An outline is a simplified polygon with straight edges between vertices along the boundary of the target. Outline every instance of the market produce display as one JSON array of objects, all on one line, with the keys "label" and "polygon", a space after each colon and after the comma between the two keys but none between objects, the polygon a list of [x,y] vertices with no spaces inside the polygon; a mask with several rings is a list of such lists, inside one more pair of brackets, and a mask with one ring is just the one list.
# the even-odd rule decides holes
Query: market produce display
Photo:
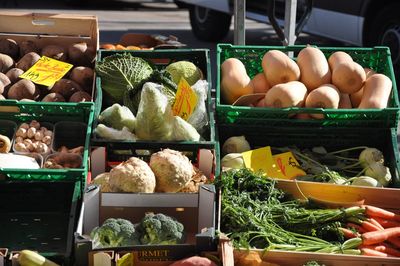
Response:
[{"label": "market produce display", "polygon": [[[161,70],[157,69],[152,63],[138,57],[134,57],[128,53],[109,55],[96,64],[96,73],[102,78],[101,85],[107,96],[111,99],[112,104],[101,112],[98,118],[99,123],[95,130],[97,136],[104,139],[123,140],[148,140],[171,141],[199,141],[204,130],[204,126],[208,124],[207,110],[206,105],[208,86],[200,69],[191,62],[187,61],[179,61],[171,63]],[[197,101],[190,116],[184,119],[174,112],[174,105],[178,85],[182,77],[192,86],[192,88],[197,97]]]},{"label": "market produce display", "polygon": [[[303,251],[325,253],[332,253],[387,257],[392,256],[398,256],[397,245],[391,242],[391,239],[396,239],[399,235],[398,227],[383,229],[383,224],[389,225],[389,221],[396,227],[398,216],[394,213],[374,206],[366,205],[355,206],[338,209],[333,208],[327,209],[308,199],[303,200],[295,199],[284,191],[276,187],[276,181],[246,169],[224,171],[219,178],[215,180],[215,184],[221,191],[221,231],[228,235],[236,247],[265,249],[270,250]],[[389,220],[382,223],[377,222],[382,218]],[[386,250],[381,247],[377,248],[373,245],[384,246]]]},{"label": "market produce display", "polygon": [[137,225],[128,220],[120,218],[109,218],[104,221],[102,225],[93,229],[90,235],[93,241],[94,248],[102,248],[139,245],[158,245],[179,244],[184,242],[184,226],[174,218],[161,213],[147,213],[140,221]]},{"label": "market produce display", "polygon": [[92,183],[100,185],[101,192],[119,192],[142,193],[165,192],[175,193],[176,192],[197,192],[200,185],[208,182],[207,178],[203,175],[199,169],[193,165],[185,155],[178,151],[167,149],[163,150],[152,154],[148,163],[136,157],[132,157],[113,168],[109,173],[103,173],[94,178]]},{"label": "market produce display", "polygon": [[[96,55],[96,50],[92,47],[88,46],[85,42],[74,43],[66,47],[56,44],[49,44],[43,47],[39,47],[35,42],[30,40],[18,42],[9,38],[2,38],[0,42],[0,99],[11,99],[29,101],[56,102],[81,102],[92,101],[92,92],[94,76],[93,68]],[[27,79],[22,79],[18,77],[31,68],[43,55],[63,62],[72,63],[73,67],[69,73],[61,79],[57,81],[51,86],[46,86],[37,84]]]},{"label": "market produce display", "polygon": [[[298,180],[318,182],[325,182],[343,185],[350,185],[376,187],[387,187],[393,179],[389,167],[385,166],[384,156],[382,152],[375,148],[363,146],[344,149],[328,152],[322,145],[311,149],[302,149],[298,147],[272,147],[278,153],[290,151],[299,163],[299,167],[305,171],[306,175],[298,175],[294,178]],[[245,162],[241,153],[247,151],[251,150],[250,146],[245,137],[246,136],[235,136],[227,139],[222,146],[222,154],[224,155],[221,160],[222,171],[232,169],[240,169],[245,167]],[[236,146],[232,146],[233,140]],[[269,174],[274,177],[272,173]]]},{"label": "market produce display", "polygon": [[[392,89],[392,80],[385,75],[377,73],[369,68],[363,68],[360,64],[356,63],[348,53],[341,51],[335,52],[328,56],[323,53],[319,48],[308,46],[299,51],[296,61],[280,50],[270,50],[265,53],[260,63],[264,72],[256,74],[251,80],[246,71],[246,66],[237,58],[228,58],[221,63],[221,89],[222,102],[226,104],[234,104],[240,97],[257,93],[266,94],[262,97],[258,94],[255,100],[247,105],[254,107],[267,107],[274,108],[297,107],[333,109],[341,108],[346,109],[356,108],[361,109],[386,108]],[[324,119],[324,114],[311,114],[306,118]]]}]

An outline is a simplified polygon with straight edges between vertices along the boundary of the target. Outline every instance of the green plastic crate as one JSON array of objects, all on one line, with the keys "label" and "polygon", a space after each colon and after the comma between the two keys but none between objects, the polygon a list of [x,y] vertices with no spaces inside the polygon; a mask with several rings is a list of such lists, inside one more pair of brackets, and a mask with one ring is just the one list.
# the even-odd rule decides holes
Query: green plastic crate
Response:
[{"label": "green plastic crate", "polygon": [[57,263],[64,265],[70,265],[74,240],[74,233],[76,229],[82,198],[80,182],[38,182],[4,181],[0,183],[0,200],[2,203],[2,208],[0,214],[0,232],[1,240],[0,247],[8,249],[9,253],[16,252],[25,249],[29,249],[37,251],[41,254]]},{"label": "green plastic crate", "polygon": [[[287,108],[264,108],[241,106],[235,106],[224,104],[221,99],[220,86],[221,73],[220,68],[225,59],[232,58],[236,58],[242,61],[246,68],[248,75],[252,78],[258,73],[262,72],[262,68],[261,63],[263,55],[270,50],[279,50],[283,52],[293,52],[293,58],[296,59],[298,52],[306,46],[236,46],[229,44],[218,44],[217,49],[217,64],[216,109],[217,121],[223,123],[236,123],[246,125],[251,125],[256,122],[266,125],[285,126],[289,125],[310,126],[336,126],[359,127],[367,126],[370,127],[396,127],[398,123],[400,109],[399,104],[398,93],[389,48],[385,47],[364,48],[342,47],[338,48],[326,47],[318,47],[327,57],[337,51],[343,51],[352,56],[353,60],[364,67],[368,67],[387,76],[392,80],[393,86],[387,108],[381,109],[338,109],[304,108],[295,107]],[[324,114],[325,118],[320,120],[314,119],[303,120],[292,118],[294,114],[300,114],[302,113],[317,113]]]},{"label": "green plastic crate", "polygon": [[[94,112],[94,104],[90,102],[83,103],[79,103],[74,106],[57,103],[44,103],[40,105],[36,103],[26,102],[2,102],[0,105],[0,119],[4,121],[9,121],[17,123],[28,122],[34,119],[40,122],[48,122],[55,124],[60,121],[81,122],[87,124],[84,143],[83,163],[81,168],[67,169],[22,169],[0,168],[0,175],[5,176],[7,180],[23,180],[27,181],[36,180],[77,180],[85,182],[88,171],[89,148]],[[72,137],[74,132],[70,132]]]},{"label": "green plastic crate", "polygon": [[[373,147],[382,151],[385,157],[385,165],[390,168],[393,180],[390,187],[400,187],[400,159],[396,128],[370,128],[326,127],[289,127],[266,126],[255,124],[246,126],[235,124],[219,124],[217,130],[219,141],[221,147],[228,137],[244,135],[248,141],[252,149],[268,146],[275,147],[297,146],[299,148],[311,148],[317,146],[321,146],[325,147],[327,151],[334,151],[353,147],[364,146]],[[359,155],[359,149],[355,154]]]},{"label": "green plastic crate", "polygon": [[[153,62],[157,67],[162,68],[173,62],[184,60],[191,61],[202,70],[204,76],[205,76],[210,88],[208,92],[206,105],[209,122],[205,131],[202,135],[205,139],[197,142],[191,141],[174,142],[158,141],[131,141],[109,140],[98,138],[93,133],[92,144],[94,146],[106,146],[110,147],[121,144],[125,145],[129,145],[132,143],[139,143],[139,145],[157,143],[161,145],[167,144],[171,147],[176,145],[181,146],[186,146],[189,148],[194,145],[207,146],[209,147],[215,145],[215,127],[214,116],[212,112],[211,91],[211,72],[209,50],[207,49],[192,49],[154,50],[114,51],[100,49],[98,52],[97,60],[101,60],[106,57],[118,53],[129,53],[133,56],[140,57]],[[93,125],[93,129],[98,125],[97,118],[101,111],[113,104],[113,102],[108,101],[105,98],[101,85],[101,79],[98,75],[96,78],[96,90],[95,113],[95,117]]]}]

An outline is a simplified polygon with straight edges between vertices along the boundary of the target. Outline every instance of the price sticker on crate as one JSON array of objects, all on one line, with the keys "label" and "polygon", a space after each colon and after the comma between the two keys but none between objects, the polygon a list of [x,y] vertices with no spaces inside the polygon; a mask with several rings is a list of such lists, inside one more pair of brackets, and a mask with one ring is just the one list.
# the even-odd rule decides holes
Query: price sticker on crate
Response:
[{"label": "price sticker on crate", "polygon": [[27,79],[37,84],[48,86],[52,86],[56,82],[62,78],[74,65],[57,60],[44,56],[42,56],[32,67],[18,77],[22,78]]},{"label": "price sticker on crate", "polygon": [[187,81],[183,78],[182,77],[180,81],[178,84],[178,88],[176,93],[175,100],[174,104],[172,108],[173,113],[175,116],[179,116],[183,119],[187,121],[189,119],[193,112],[197,104],[198,100],[197,94],[196,93],[190,86]]}]

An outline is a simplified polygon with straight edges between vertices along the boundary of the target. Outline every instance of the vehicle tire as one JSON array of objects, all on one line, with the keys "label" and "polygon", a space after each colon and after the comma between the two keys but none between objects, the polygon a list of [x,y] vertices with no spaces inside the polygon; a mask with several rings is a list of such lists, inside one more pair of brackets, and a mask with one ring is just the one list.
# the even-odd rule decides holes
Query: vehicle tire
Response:
[{"label": "vehicle tire", "polygon": [[390,49],[393,65],[397,74],[396,76],[400,74],[400,15],[399,17],[400,4],[396,3],[387,6],[378,12],[373,21],[370,25],[371,25],[369,32],[369,41],[368,45],[372,46],[375,45],[379,45],[388,46]]},{"label": "vehicle tire", "polygon": [[228,14],[218,11],[193,5],[189,7],[189,12],[190,22],[192,29],[193,34],[194,32],[195,37],[202,41],[213,42],[221,41],[229,33],[229,29],[231,24],[231,20],[232,16]]},{"label": "vehicle tire", "polygon": [[189,6],[190,5],[184,2],[182,2],[178,0],[174,0],[174,2],[178,8],[183,9],[187,9]]}]

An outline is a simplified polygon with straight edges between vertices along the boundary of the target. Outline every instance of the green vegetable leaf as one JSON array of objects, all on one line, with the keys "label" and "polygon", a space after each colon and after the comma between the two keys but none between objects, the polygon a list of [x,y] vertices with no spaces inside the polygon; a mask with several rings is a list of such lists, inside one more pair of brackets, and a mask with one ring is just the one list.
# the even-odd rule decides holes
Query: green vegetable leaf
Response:
[{"label": "green vegetable leaf", "polygon": [[150,77],[153,72],[153,68],[151,64],[142,58],[134,57],[128,53],[124,53],[122,54],[115,54],[104,58],[103,61],[98,62],[95,67],[96,74],[100,76],[102,89],[116,102],[122,104],[125,92],[128,90],[138,91],[138,85],[144,80]]}]

